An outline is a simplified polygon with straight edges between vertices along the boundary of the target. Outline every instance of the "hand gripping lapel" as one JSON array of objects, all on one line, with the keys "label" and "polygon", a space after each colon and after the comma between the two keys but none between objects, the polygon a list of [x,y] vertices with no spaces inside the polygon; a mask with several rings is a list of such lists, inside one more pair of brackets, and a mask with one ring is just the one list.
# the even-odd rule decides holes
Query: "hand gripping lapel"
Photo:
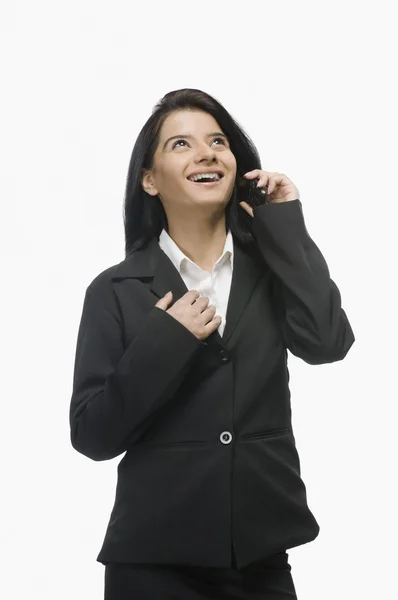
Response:
[{"label": "hand gripping lapel", "polygon": [[137,335],[125,349],[123,328],[118,319],[116,303],[112,298],[112,294],[102,280],[100,285],[90,285],[86,291],[77,339],[73,383],[73,389],[70,407],[71,443],[76,450],[94,460],[104,460],[111,459],[124,452],[140,433],[150,417],[162,406],[180,384],[198,351],[206,346],[171,315],[157,307],[152,308]]}]

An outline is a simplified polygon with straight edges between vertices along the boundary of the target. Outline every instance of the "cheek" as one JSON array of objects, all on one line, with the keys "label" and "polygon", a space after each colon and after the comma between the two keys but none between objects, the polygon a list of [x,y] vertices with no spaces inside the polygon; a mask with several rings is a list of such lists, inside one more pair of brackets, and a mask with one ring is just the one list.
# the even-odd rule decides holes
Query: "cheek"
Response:
[{"label": "cheek", "polygon": [[234,155],[232,152],[230,152],[228,158],[228,160],[226,160],[226,163],[228,167],[231,171],[235,171],[236,174],[236,171],[237,165],[235,156]]},{"label": "cheek", "polygon": [[156,180],[159,186],[169,188],[175,185],[181,184],[181,176],[184,167],[178,164],[173,163],[165,164],[158,168]]}]

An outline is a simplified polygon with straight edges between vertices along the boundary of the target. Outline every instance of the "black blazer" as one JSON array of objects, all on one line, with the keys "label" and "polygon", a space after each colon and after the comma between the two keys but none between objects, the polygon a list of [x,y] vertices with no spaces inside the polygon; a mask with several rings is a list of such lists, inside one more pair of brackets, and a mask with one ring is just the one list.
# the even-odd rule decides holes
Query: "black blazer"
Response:
[{"label": "black blazer", "polygon": [[287,350],[311,365],[342,361],[356,338],[341,304],[341,297],[320,251],[307,232],[300,199],[289,202],[263,205],[254,209],[253,228],[256,244],[250,251],[234,238],[234,268],[223,338],[217,331],[202,342],[168,313],[153,305],[171,289],[174,302],[188,291],[178,271],[154,238],[145,248],[99,274],[87,288],[78,335],[70,413],[71,443],[77,451],[96,461],[111,459],[126,452],[119,463],[115,501],[98,562],[174,563],[230,568],[232,543],[238,568],[278,552],[313,541],[321,530],[307,503],[306,488],[300,474],[300,463],[292,428]]}]

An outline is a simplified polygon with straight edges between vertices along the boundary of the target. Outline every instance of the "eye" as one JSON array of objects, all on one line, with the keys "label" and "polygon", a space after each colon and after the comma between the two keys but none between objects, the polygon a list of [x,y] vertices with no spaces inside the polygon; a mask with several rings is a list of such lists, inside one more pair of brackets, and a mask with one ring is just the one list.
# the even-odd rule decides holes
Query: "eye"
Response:
[{"label": "eye", "polygon": [[220,140],[225,146],[225,139],[221,137],[217,137],[213,139],[213,141],[218,140]]},{"label": "eye", "polygon": [[[178,143],[179,144],[181,142],[187,143],[185,139],[181,138],[177,140],[176,141],[173,145],[172,148],[176,147]],[[223,144],[224,146],[225,144],[225,139],[221,137],[217,137],[212,140],[213,141],[220,140]]]},{"label": "eye", "polygon": [[177,140],[175,143],[174,143],[172,147],[174,148],[175,147],[181,142],[187,143],[186,142],[186,140],[182,139]]}]

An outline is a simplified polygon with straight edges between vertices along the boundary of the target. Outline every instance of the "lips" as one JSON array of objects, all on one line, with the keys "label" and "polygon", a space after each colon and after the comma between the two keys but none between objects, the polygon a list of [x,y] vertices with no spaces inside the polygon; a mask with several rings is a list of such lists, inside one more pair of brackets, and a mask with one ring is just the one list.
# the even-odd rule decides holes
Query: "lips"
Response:
[{"label": "lips", "polygon": [[219,185],[222,181],[223,178],[219,178],[221,179],[209,182],[203,182],[199,181],[195,182],[188,179],[189,182],[194,184],[194,185],[206,187],[205,186],[213,187]]},{"label": "lips", "polygon": [[209,174],[213,174],[215,173],[219,175],[221,180],[222,177],[223,179],[224,174],[221,170],[217,169],[212,169],[214,170],[198,170],[194,172],[193,172],[186,178],[190,180],[189,178],[194,176],[195,175],[203,174],[204,175]]}]

